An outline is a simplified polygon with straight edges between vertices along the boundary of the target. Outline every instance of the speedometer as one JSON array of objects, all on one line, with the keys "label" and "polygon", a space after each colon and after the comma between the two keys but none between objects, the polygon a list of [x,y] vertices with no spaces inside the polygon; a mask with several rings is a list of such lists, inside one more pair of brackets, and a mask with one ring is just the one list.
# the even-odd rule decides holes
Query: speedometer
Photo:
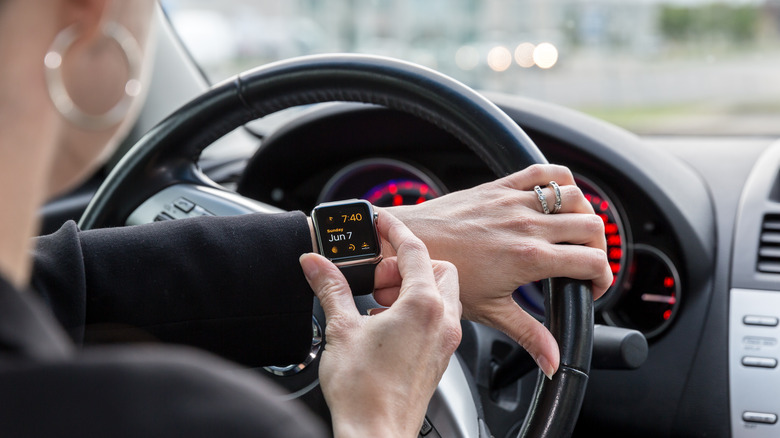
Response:
[{"label": "speedometer", "polygon": [[385,181],[372,189],[363,197],[375,206],[394,206],[418,204],[440,196],[436,189],[423,182],[406,179]]},{"label": "speedometer", "polygon": [[318,199],[319,203],[331,201],[354,198],[366,199],[374,205],[382,207],[415,204],[446,194],[442,184],[418,168],[407,163],[391,159],[377,158],[358,161],[344,168],[332,177],[326,184]]}]

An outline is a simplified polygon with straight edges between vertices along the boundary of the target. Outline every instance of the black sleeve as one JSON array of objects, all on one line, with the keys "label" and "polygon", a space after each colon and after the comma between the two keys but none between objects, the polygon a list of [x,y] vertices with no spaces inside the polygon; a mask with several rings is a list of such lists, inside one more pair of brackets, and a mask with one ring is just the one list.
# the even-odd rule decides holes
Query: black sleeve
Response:
[{"label": "black sleeve", "polygon": [[150,339],[197,346],[249,366],[295,363],[303,359],[310,349],[312,293],[302,274],[298,260],[301,254],[312,250],[309,228],[304,214],[295,212],[269,215],[258,214],[228,217],[206,217],[154,223],[140,226],[81,231],[70,221],[53,235],[40,238],[36,247],[33,286],[51,306],[56,316],[76,342],[100,341],[105,339],[144,340]]}]

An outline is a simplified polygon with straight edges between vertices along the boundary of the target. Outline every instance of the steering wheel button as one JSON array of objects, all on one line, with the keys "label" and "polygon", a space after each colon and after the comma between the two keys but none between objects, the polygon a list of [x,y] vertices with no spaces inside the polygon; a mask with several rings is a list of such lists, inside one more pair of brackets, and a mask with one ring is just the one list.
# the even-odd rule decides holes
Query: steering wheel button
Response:
[{"label": "steering wheel button", "polygon": [[184,213],[188,213],[194,209],[196,205],[192,202],[184,198],[180,198],[173,202],[175,207],[184,212]]},{"label": "steering wheel button", "polygon": [[748,315],[743,318],[743,323],[746,325],[755,326],[774,327],[778,326],[778,318],[774,317],[762,316]]},{"label": "steering wheel button", "polygon": [[199,206],[195,206],[189,214],[190,217],[209,216],[214,216],[214,214],[206,210]]},{"label": "steering wheel button", "polygon": [[433,429],[432,425],[431,425],[426,416],[422,425],[419,435],[424,436],[428,435]]},{"label": "steering wheel button", "polygon": [[775,414],[756,412],[749,411],[745,411],[742,415],[742,419],[746,422],[754,423],[771,424],[775,424],[777,421],[777,415]]},{"label": "steering wheel button", "polygon": [[164,212],[162,212],[158,214],[154,219],[155,222],[171,220],[174,220],[174,217],[173,217],[168,214]]},{"label": "steering wheel button", "polygon": [[742,358],[742,365],[749,367],[768,368],[772,369],[777,367],[777,359],[761,357],[746,356]]}]

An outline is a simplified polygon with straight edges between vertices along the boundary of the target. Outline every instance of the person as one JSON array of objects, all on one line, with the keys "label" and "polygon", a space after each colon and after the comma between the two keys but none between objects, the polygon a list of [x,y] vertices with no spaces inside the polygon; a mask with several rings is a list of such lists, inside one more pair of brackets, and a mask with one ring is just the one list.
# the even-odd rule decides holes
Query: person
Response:
[{"label": "person", "polygon": [[[577,187],[569,170],[558,166],[534,166],[499,180],[415,206],[380,209],[378,222],[385,258],[377,267],[375,299],[388,309],[369,316],[357,314],[346,281],[332,264],[314,254],[311,223],[302,212],[222,218],[203,218],[81,233],[72,222],[56,233],[36,240],[38,208],[48,199],[74,186],[97,168],[127,132],[137,114],[150,64],[143,61],[141,72],[128,72],[124,60],[129,49],[117,46],[129,32],[141,58],[147,58],[155,1],[71,0],[0,0],[0,57],[9,61],[0,66],[0,193],[6,204],[0,213],[0,431],[9,436],[257,435],[322,436],[322,428],[312,416],[268,396],[277,391],[254,375],[201,352],[185,348],[145,346],[74,349],[108,333],[141,336],[202,347],[245,364],[272,364],[300,353],[284,344],[301,345],[310,335],[311,289],[321,300],[328,322],[319,378],[339,436],[370,435],[415,436],[433,390],[459,340],[459,315],[499,328],[526,348],[549,377],[559,364],[557,345],[547,330],[515,304],[510,295],[517,286],[554,275],[593,280],[595,298],[601,295],[613,281],[606,258],[603,225]],[[555,215],[545,215],[533,187],[559,183],[563,208]],[[270,339],[269,334],[289,331],[296,342]],[[479,244],[464,248],[463,239],[479,234]],[[556,196],[552,188],[544,189],[549,200]]]}]

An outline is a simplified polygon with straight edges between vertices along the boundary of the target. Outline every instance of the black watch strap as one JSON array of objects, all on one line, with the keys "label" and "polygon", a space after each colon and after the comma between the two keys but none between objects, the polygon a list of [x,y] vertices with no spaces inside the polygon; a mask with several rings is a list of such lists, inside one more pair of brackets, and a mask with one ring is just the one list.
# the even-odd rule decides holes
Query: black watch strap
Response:
[{"label": "black watch strap", "polygon": [[353,295],[365,295],[373,293],[374,289],[374,281],[376,264],[372,263],[349,266],[340,266],[339,268],[347,280],[351,289]]}]

